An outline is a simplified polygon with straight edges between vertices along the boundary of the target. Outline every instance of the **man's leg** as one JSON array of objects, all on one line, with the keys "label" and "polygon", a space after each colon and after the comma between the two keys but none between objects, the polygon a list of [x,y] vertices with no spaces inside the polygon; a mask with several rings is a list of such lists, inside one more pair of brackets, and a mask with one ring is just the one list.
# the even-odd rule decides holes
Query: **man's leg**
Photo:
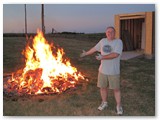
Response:
[{"label": "man's leg", "polygon": [[100,93],[102,101],[101,105],[98,107],[98,110],[102,111],[104,109],[108,106],[107,102],[108,90],[108,86],[107,88],[108,84],[107,76],[101,73],[98,74],[98,78],[97,87],[101,88],[100,89]]},{"label": "man's leg", "polygon": [[102,102],[107,102],[108,92],[108,88],[100,88],[100,92],[102,100]]},{"label": "man's leg", "polygon": [[117,106],[116,107],[117,113],[118,115],[122,115],[123,113],[123,109],[121,103],[121,94],[120,89],[114,89],[114,95],[116,100]]},{"label": "man's leg", "polygon": [[117,107],[120,107],[121,105],[121,94],[120,89],[114,89],[114,94],[117,105]]},{"label": "man's leg", "polygon": [[101,93],[102,102],[100,106],[99,105],[98,110],[102,111],[103,110],[108,106],[107,99],[108,93],[108,89],[106,88],[100,88],[100,95]]},{"label": "man's leg", "polygon": [[114,76],[109,76],[109,88],[112,89],[113,89],[114,94],[117,105],[117,107],[120,107],[121,105],[121,97],[120,84],[120,75],[112,75]]}]

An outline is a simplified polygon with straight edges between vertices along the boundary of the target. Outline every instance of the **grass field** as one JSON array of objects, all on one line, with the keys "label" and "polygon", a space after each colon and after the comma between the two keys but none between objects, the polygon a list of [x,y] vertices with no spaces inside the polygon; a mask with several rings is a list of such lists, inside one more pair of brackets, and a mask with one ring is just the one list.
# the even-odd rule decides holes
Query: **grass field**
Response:
[{"label": "grass field", "polygon": [[[79,55],[83,49],[86,50],[94,46],[97,41],[91,39],[94,38],[86,37],[84,35],[80,38],[76,37],[58,36],[53,36],[47,37],[47,41],[53,42],[61,47],[63,47],[67,57],[70,58],[72,65],[76,67],[82,73],[89,78],[89,81],[85,83],[85,85],[76,86],[76,88],[68,90],[61,94],[44,95],[30,96],[11,96],[3,95],[3,115],[6,116],[116,116],[115,111],[115,100],[112,92],[110,89],[108,100],[109,106],[106,110],[99,112],[97,108],[101,102],[99,90],[96,86],[98,69],[100,63],[94,58],[95,54],[79,60]],[[155,116],[155,69],[155,59],[149,60],[142,58],[136,58],[126,61],[121,61],[121,82],[122,102],[124,110],[124,116]],[[24,67],[24,58],[21,53],[25,46],[25,38],[21,37],[3,37],[3,73],[10,73]]]}]

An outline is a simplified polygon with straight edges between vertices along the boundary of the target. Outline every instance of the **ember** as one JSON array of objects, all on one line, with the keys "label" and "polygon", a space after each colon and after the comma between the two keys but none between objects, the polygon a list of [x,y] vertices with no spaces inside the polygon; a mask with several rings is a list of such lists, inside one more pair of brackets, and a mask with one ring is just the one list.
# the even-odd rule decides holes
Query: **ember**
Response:
[{"label": "ember", "polygon": [[[64,59],[65,54],[62,48],[57,48],[54,46],[49,44],[44,37],[42,32],[38,31],[32,42],[28,43],[24,51],[22,52],[26,59],[25,62],[25,66],[22,70],[18,71],[15,73],[13,73],[11,77],[8,77],[7,84],[4,85],[4,89],[7,89],[8,93],[14,91],[18,94],[39,94],[46,93],[44,94],[55,93],[60,93],[68,89],[69,88],[73,88],[80,81],[88,80],[79,72],[77,70],[75,67],[73,67],[68,59]],[[52,49],[54,49],[53,53]]]}]

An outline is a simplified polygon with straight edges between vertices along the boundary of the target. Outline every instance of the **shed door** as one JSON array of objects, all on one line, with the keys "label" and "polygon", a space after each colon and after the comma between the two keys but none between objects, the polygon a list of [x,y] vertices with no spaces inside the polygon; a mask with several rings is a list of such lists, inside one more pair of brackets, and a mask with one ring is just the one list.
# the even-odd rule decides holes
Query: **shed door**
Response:
[{"label": "shed door", "polygon": [[124,51],[141,50],[142,48],[142,37],[144,36],[141,36],[145,34],[143,33],[142,35],[142,23],[144,23],[144,18],[140,18],[142,19],[129,19],[121,20],[120,23],[121,27],[120,28],[120,38],[122,39],[124,48]]}]

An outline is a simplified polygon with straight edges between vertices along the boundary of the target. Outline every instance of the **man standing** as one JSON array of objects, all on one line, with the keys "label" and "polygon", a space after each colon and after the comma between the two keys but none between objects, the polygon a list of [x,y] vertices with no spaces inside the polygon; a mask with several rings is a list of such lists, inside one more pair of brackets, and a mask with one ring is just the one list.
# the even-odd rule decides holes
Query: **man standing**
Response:
[{"label": "man standing", "polygon": [[104,109],[108,106],[107,98],[108,96],[108,88],[113,90],[114,92],[115,99],[117,104],[116,108],[118,116],[123,114],[123,111],[121,103],[121,99],[120,84],[120,58],[122,53],[123,47],[122,41],[120,39],[116,39],[115,36],[115,31],[114,27],[110,27],[112,26],[106,28],[106,38],[101,39],[95,46],[88,51],[87,52],[83,50],[83,52],[80,56],[80,57],[84,57],[85,56],[90,55],[97,51],[101,53],[96,56],[96,59],[101,61],[101,63],[99,69],[97,87],[101,88],[100,89],[100,92],[102,100],[102,102],[100,106],[99,105],[98,110],[102,111]]}]

